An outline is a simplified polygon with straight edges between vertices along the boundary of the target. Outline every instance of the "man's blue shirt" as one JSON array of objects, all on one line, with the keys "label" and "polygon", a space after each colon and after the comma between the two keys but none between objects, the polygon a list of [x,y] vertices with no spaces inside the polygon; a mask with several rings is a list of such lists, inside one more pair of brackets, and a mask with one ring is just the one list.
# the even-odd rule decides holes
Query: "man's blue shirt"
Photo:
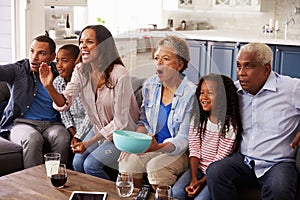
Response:
[{"label": "man's blue shirt", "polygon": [[[37,82],[37,78],[30,68],[29,59],[24,59],[15,63],[3,65],[0,65],[0,81],[7,82],[10,88],[11,96],[8,104],[4,111],[3,116],[0,122],[0,132],[9,131],[12,127],[14,119],[18,118],[23,116],[31,106],[34,99],[37,94],[38,86]],[[54,63],[51,63],[53,73],[55,78],[58,74],[56,70]],[[57,111],[57,117],[59,114]]]}]

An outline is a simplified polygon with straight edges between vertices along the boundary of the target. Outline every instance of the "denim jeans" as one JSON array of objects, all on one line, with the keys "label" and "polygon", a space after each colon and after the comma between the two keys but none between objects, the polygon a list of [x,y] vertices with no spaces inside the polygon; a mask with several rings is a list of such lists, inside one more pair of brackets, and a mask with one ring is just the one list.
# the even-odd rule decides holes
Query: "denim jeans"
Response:
[{"label": "denim jeans", "polygon": [[[80,154],[75,154],[73,161],[73,167],[75,171],[83,172],[84,173],[109,180],[111,180],[110,176],[109,176],[105,170],[105,167],[110,167],[114,169],[118,170],[118,163],[117,161],[119,157],[120,153],[120,151],[114,146],[113,142],[105,140],[102,144],[95,143],[87,149],[84,153]],[[85,141],[91,138],[94,134],[93,130],[91,130],[84,139],[83,141]]]},{"label": "denim jeans", "polygon": [[[183,200],[188,198],[185,188],[188,184],[189,185],[191,178],[190,173],[190,169],[188,169],[188,170],[181,175],[181,176],[176,182],[172,188],[173,196],[175,198]],[[209,200],[210,198],[210,196],[209,191],[207,186],[205,186],[200,192],[199,194],[194,197],[194,200]],[[201,179],[204,175],[201,171],[201,170],[198,169],[197,180]],[[191,199],[190,197],[189,199]]]},{"label": "denim jeans", "polygon": [[296,190],[297,186],[298,174],[295,163],[279,163],[275,165],[260,178],[256,178],[254,170],[249,168],[244,162],[244,156],[239,153],[234,153],[233,155],[222,160],[214,162],[208,167],[206,175],[208,187],[213,200],[234,200],[239,199],[238,189],[247,187],[252,186],[258,186],[261,190],[261,196],[263,200],[294,200],[296,197]]}]

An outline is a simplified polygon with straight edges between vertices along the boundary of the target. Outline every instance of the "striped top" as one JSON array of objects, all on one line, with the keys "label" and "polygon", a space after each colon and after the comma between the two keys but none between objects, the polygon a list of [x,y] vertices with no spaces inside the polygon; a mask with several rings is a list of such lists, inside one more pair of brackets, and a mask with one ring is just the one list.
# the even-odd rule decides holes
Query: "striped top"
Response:
[{"label": "striped top", "polygon": [[225,138],[221,136],[220,129],[217,124],[215,124],[208,120],[206,130],[201,137],[200,141],[200,132],[197,127],[191,126],[189,132],[189,149],[190,153],[189,157],[193,156],[199,158],[199,167],[205,175],[207,168],[211,163],[226,157],[233,151],[233,147],[236,137],[236,132],[234,132],[232,125],[227,133],[226,132]]}]

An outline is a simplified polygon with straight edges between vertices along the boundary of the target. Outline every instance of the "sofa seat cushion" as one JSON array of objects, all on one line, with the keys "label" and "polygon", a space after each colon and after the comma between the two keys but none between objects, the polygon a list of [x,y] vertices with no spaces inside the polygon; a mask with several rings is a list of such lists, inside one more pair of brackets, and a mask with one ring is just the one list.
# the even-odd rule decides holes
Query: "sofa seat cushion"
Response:
[{"label": "sofa seat cushion", "polygon": [[24,169],[23,168],[23,155],[22,157],[23,151],[22,146],[19,145],[0,137],[0,164],[1,162],[0,169],[0,176],[4,175]]}]

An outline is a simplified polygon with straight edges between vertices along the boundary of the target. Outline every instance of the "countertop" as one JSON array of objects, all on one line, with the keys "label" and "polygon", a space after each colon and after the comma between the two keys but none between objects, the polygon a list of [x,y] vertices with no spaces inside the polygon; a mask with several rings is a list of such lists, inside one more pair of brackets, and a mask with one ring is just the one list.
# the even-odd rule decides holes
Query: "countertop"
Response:
[{"label": "countertop", "polygon": [[271,33],[265,33],[257,31],[257,32],[252,31],[240,30],[225,30],[211,29],[209,30],[203,30],[181,31],[154,31],[135,33],[137,32],[128,33],[124,33],[113,36],[116,38],[130,38],[157,37],[163,37],[166,35],[176,35],[187,39],[196,40],[221,41],[219,42],[238,42],[242,43],[255,42],[260,42],[270,44],[290,45],[295,46],[300,46],[300,34],[289,34],[285,38],[284,32],[280,31]]},{"label": "countertop", "polygon": [[[112,36],[117,40],[128,39],[140,39],[152,37],[163,37],[167,35],[176,35],[187,39],[196,40],[218,41],[223,42],[238,42],[242,43],[255,42],[260,42],[270,44],[289,45],[296,46],[300,46],[300,34],[290,33],[285,38],[284,32],[280,31],[271,33],[265,33],[257,31],[257,32],[253,31],[239,30],[226,30],[211,29],[207,30],[202,30],[180,31],[157,31],[135,32],[127,32]],[[55,39],[55,42],[60,43],[78,43],[78,39]]]}]

